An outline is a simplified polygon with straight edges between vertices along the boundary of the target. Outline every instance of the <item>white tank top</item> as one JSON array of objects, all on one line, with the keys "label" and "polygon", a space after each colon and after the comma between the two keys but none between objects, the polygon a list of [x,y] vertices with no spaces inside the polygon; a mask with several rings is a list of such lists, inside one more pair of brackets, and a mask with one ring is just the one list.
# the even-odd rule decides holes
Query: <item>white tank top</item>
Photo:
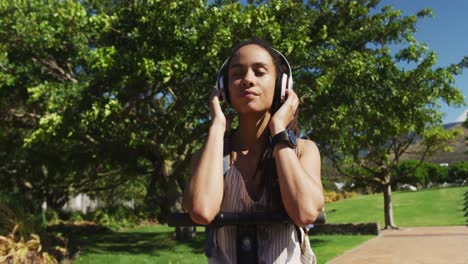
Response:
[{"label": "white tank top", "polygon": [[[275,263],[316,263],[316,258],[310,246],[309,240],[304,231],[300,229],[302,241],[298,241],[298,237],[295,226],[290,224],[276,224],[272,225],[257,225],[257,232],[258,264]],[[248,193],[242,176],[239,170],[233,165],[231,165],[224,179],[224,195],[221,207],[221,212],[252,212],[265,211],[267,203],[266,195],[266,191],[263,191],[261,198],[257,201],[252,200]],[[214,242],[217,248],[212,256],[208,259],[208,263],[237,263],[237,226],[225,226],[219,228],[215,231]]]}]

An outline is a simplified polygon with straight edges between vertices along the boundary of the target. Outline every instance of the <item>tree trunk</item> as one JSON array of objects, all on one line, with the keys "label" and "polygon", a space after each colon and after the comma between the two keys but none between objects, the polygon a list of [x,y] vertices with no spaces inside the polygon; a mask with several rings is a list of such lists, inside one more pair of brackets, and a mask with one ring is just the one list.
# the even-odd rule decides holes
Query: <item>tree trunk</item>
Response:
[{"label": "tree trunk", "polygon": [[145,200],[146,207],[150,214],[150,217],[156,219],[158,215],[159,211],[157,195],[158,171],[154,170],[151,176],[151,177],[149,185],[148,184]]},{"label": "tree trunk", "polygon": [[[384,198],[384,206],[385,224],[385,228],[383,229],[397,229],[396,225],[394,223],[393,212],[391,196],[392,196],[392,193],[390,181],[389,179],[385,181],[383,192]],[[385,177],[388,178],[389,176]]]}]

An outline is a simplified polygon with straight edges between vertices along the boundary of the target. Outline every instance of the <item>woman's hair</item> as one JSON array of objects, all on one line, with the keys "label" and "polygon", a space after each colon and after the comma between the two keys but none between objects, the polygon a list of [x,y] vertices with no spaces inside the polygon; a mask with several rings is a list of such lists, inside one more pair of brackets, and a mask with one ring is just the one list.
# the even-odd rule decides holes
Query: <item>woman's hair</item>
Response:
[{"label": "woman's hair", "polygon": [[[284,206],[282,202],[277,174],[276,166],[273,154],[273,147],[270,143],[263,153],[257,166],[256,171],[262,179],[260,184],[264,185],[268,195],[267,200],[269,211],[284,211]],[[271,44],[259,38],[253,38],[241,43],[234,48],[231,54],[234,54],[236,51],[245,46],[253,44],[264,48],[270,55],[272,57],[275,68],[277,82],[278,80],[278,76],[287,70],[287,66],[283,62],[280,54],[274,50]],[[297,121],[297,110],[294,114],[294,120],[286,127],[293,131],[298,138],[299,136],[299,127]],[[269,129],[266,129],[264,136],[269,138],[271,137]],[[270,108],[270,113],[272,117],[277,109]],[[227,64],[224,70],[228,70],[232,55]],[[225,71],[225,76],[228,76]]]},{"label": "woman's hair", "polygon": [[[241,48],[248,45],[256,45],[261,47],[267,51],[270,55],[272,58],[275,69],[276,77],[277,77],[283,72],[286,70],[286,66],[282,63],[281,56],[275,51],[274,50],[271,44],[262,39],[258,38],[253,38],[251,39],[243,42],[234,47],[231,52],[231,56],[229,59],[225,68],[226,72],[229,68],[229,66],[233,57],[233,54]],[[228,78],[228,73],[224,75]]]}]

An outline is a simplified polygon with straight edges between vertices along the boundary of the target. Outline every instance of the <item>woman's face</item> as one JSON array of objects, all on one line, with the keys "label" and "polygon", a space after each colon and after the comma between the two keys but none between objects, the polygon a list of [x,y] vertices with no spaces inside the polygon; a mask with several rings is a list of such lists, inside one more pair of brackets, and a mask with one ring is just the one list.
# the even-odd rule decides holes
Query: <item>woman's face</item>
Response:
[{"label": "woman's face", "polygon": [[228,68],[228,87],[232,106],[240,113],[259,112],[265,112],[269,110],[272,104],[274,94],[276,75],[276,71],[273,59],[267,50],[260,46],[253,44],[249,44],[238,49],[233,55]]}]

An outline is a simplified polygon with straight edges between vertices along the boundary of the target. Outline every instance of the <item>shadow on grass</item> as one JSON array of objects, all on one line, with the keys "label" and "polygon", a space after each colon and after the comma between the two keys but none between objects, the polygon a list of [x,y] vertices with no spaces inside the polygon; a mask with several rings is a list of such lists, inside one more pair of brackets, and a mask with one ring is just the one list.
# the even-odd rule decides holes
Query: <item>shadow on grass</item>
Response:
[{"label": "shadow on grass", "polygon": [[181,251],[191,252],[196,254],[204,252],[204,232],[197,232],[197,236],[193,239],[189,241],[176,241],[174,238],[174,231],[156,231],[142,232],[122,231],[116,232],[106,228],[102,228],[77,226],[62,226],[58,227],[52,227],[51,230],[62,233],[69,241],[69,250],[71,257],[75,256],[77,252],[83,252],[101,254],[127,254],[131,255],[140,254],[144,254],[154,256],[159,256],[164,252],[171,252],[176,248]]},{"label": "shadow on grass", "polygon": [[[145,255],[153,257],[160,257],[164,255],[171,255],[175,252],[182,254],[186,253],[197,254],[204,254],[205,232],[199,231],[194,239],[187,241],[176,241],[174,238],[174,230],[158,230],[157,226],[153,229],[144,232],[138,231],[113,231],[107,228],[96,226],[83,226],[69,225],[67,226],[61,225],[50,227],[50,231],[59,232],[68,239],[69,258],[74,259],[77,255],[87,254],[120,255]],[[317,237],[309,236],[310,242],[313,247],[323,248],[333,242],[328,239],[324,239]]]},{"label": "shadow on grass", "polygon": [[309,240],[311,245],[313,245],[313,247],[318,246],[320,246],[325,245],[330,243],[331,242],[323,239],[313,238],[312,239],[309,235]]}]

